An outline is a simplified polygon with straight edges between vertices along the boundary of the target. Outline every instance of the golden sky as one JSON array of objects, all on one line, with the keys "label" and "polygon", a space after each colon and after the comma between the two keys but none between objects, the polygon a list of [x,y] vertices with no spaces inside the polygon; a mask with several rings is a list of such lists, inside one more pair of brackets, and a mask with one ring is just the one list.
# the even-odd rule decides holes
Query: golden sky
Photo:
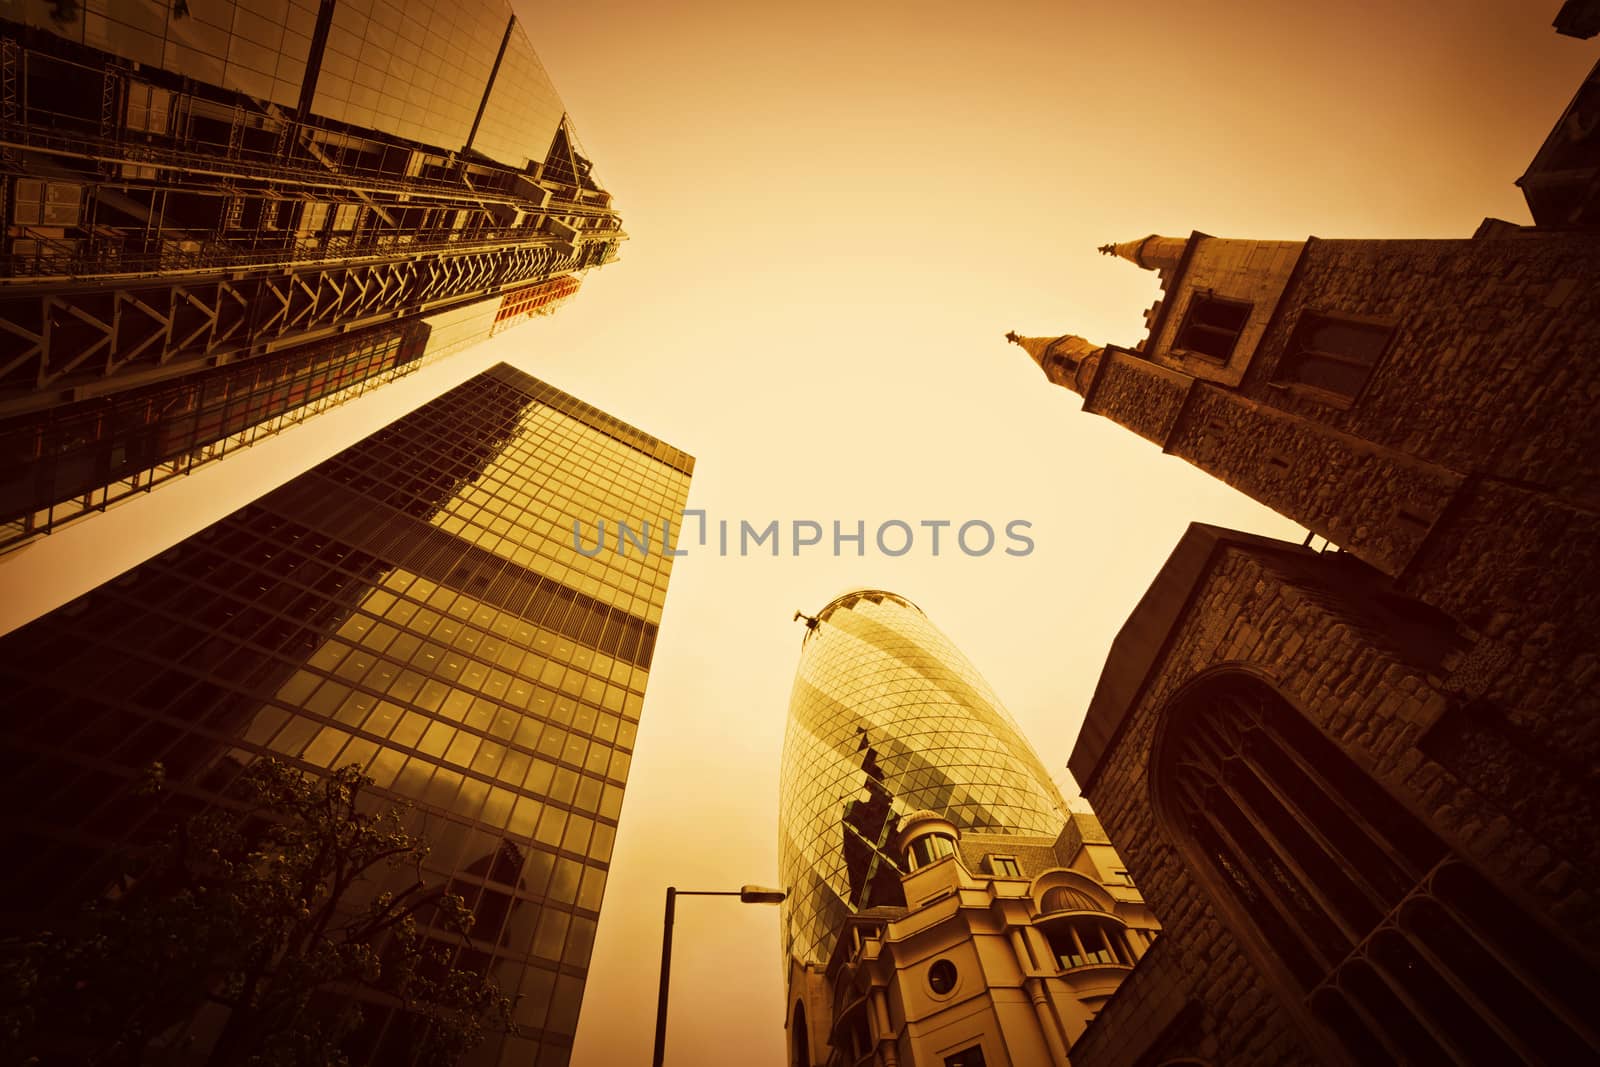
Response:
[{"label": "golden sky", "polygon": [[[976,519],[1032,522],[1032,556],[907,555],[724,558],[702,549],[676,563],[572,1063],[577,1067],[647,1062],[651,1043],[664,887],[724,889],[776,880],[776,777],[787,702],[802,631],[789,617],[858,585],[894,589],[918,603],[988,677],[1070,799],[1064,763],[1112,637],[1190,520],[1299,539],[1300,530],[1108,421],[1086,415],[1001,336],[1006,330],[1134,344],[1156,290],[1154,275],[1095,253],[1096,245],[1156,233],[1252,238],[1469,236],[1483,216],[1529,221],[1514,182],[1597,56],[1594,44],[1557,36],[1548,26],[1558,0],[1202,3],[635,4],[594,1],[579,5],[517,4],[631,237],[618,264],[593,273],[569,308],[0,561],[0,628],[8,629],[114,575],[494,361],[504,358],[698,457],[690,504],[733,522]],[[668,1063],[784,1064],[777,910],[706,897],[679,901]]]}]

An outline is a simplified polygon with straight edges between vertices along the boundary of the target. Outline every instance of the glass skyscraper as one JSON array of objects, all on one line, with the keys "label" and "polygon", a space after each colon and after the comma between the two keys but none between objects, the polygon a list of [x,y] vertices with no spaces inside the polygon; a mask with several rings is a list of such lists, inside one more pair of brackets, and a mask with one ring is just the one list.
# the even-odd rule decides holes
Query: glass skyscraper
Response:
[{"label": "glass skyscraper", "polygon": [[382,0],[211,0],[202,3],[30,2],[0,10],[0,198],[6,225],[0,257],[0,551],[82,517],[399,375],[570,295],[585,270],[614,260],[623,234],[610,195],[599,185],[553,85],[506,0],[389,3]]},{"label": "glass skyscraper", "polygon": [[[360,764],[390,799],[414,802],[409,827],[430,841],[429,874],[465,897],[477,920],[456,964],[490,971],[515,1004],[522,1037],[493,1036],[472,1063],[564,1066],[571,1046],[672,560],[659,549],[585,555],[574,548],[574,521],[626,518],[656,530],[682,513],[694,462],[681,451],[501,363],[87,595],[0,639],[0,677],[9,711],[0,724],[7,862],[0,866],[0,918],[11,931],[26,930],[106,885],[110,852],[151,838],[180,814],[214,801],[252,758],[269,753],[311,769]],[[407,1029],[394,1013],[372,1006],[351,1054],[358,1063],[407,1063]],[[174,789],[162,808],[129,793],[151,762],[160,760]]]},{"label": "glass skyscraper", "polygon": [[1049,775],[987,684],[962,654],[910,601],[889,592],[863,589],[832,600],[809,623],[792,692],[780,775],[779,872],[791,892],[784,906],[784,937],[787,956],[803,963],[825,964],[842,921],[854,910],[878,904],[900,903],[898,863],[887,847],[900,817],[918,809],[938,812],[963,831],[1055,837],[1065,822],[1065,808]]}]

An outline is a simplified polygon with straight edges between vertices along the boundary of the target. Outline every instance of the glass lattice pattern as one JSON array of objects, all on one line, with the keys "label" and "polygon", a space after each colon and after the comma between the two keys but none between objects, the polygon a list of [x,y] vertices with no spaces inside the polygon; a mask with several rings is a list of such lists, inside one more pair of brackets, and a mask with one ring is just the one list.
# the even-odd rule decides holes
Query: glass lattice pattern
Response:
[{"label": "glass lattice pattern", "polygon": [[[663,554],[584,557],[572,548],[572,519],[624,516],[657,524],[682,512],[694,463],[691,457],[502,363],[78,600],[0,639],[0,677],[11,713],[0,721],[7,862],[0,871],[0,922],[10,933],[35,929],[109,883],[108,855],[161,833],[177,815],[217,802],[249,759],[271,753],[310,769],[360,764],[389,799],[413,803],[410,828],[430,841],[429,876],[463,895],[477,917],[469,939],[452,940],[458,965],[488,971],[513,998],[522,1037],[492,1036],[467,1063],[565,1067],[575,1029],[672,557]],[[374,1004],[350,1051],[353,1063],[407,1064],[414,1049],[406,1016]],[[160,760],[174,789],[161,806],[129,792],[143,769]]]},{"label": "glass lattice pattern", "polygon": [[843,823],[848,803],[868,797],[863,760],[867,745],[874,751],[896,814],[925,809],[941,812],[962,830],[1056,836],[1064,823],[1064,807],[1049,775],[991,689],[958,649],[910,601],[882,591],[862,591],[843,596],[825,607],[805,639],[792,693],[780,776],[779,857],[781,877],[790,889],[783,924],[786,952],[802,961],[825,962],[840,924],[851,908]]},{"label": "glass lattice pattern", "polygon": [[[479,108],[488,90],[497,55],[513,14],[504,0],[412,0],[397,6],[382,0],[339,0],[334,7],[312,109],[317,115],[378,130],[423,144],[455,149],[466,144]],[[548,145],[554,126],[544,129],[542,147]]]}]

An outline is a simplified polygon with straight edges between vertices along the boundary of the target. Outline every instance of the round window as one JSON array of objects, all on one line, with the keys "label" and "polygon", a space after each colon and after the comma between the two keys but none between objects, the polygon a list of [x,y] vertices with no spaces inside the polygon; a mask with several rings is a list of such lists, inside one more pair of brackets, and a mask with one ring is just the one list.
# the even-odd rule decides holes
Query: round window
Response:
[{"label": "round window", "polygon": [[935,962],[930,968],[928,974],[928,982],[934,993],[942,995],[950,993],[956,987],[957,977],[957,969],[951,961],[944,959]]}]

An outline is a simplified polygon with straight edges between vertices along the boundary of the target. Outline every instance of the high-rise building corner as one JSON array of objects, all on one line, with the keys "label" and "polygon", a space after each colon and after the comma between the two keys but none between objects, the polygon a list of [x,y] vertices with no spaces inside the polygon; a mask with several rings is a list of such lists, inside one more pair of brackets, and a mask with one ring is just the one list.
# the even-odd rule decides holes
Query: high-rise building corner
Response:
[{"label": "high-rise building corner", "polygon": [[0,159],[6,231],[0,254],[0,552],[104,508],[552,307],[572,296],[586,270],[613,261],[624,236],[611,195],[601,187],[524,26],[504,0],[465,0],[447,7],[330,0],[107,5],[91,2],[14,4],[0,23]]},{"label": "high-rise building corner", "polygon": [[[407,829],[429,842],[423,878],[462,896],[476,917],[468,938],[442,940],[461,968],[491,973],[514,1004],[520,1035],[492,1034],[471,1062],[565,1067],[580,1008],[673,558],[665,549],[593,552],[577,543],[576,527],[621,517],[655,531],[681,515],[694,467],[693,457],[547,384],[500,363],[90,593],[0,638],[0,671],[8,710],[0,729],[7,862],[0,874],[0,929],[11,935],[50,929],[82,901],[103,896],[130,855],[170,830],[174,815],[230,804],[230,786],[253,760],[269,755],[309,773],[355,765],[371,778],[381,803],[409,805]],[[376,996],[346,1050],[353,1063],[411,1063],[415,1036],[405,1012]],[[161,763],[168,787],[160,803],[141,796],[138,782],[151,763]]]}]

